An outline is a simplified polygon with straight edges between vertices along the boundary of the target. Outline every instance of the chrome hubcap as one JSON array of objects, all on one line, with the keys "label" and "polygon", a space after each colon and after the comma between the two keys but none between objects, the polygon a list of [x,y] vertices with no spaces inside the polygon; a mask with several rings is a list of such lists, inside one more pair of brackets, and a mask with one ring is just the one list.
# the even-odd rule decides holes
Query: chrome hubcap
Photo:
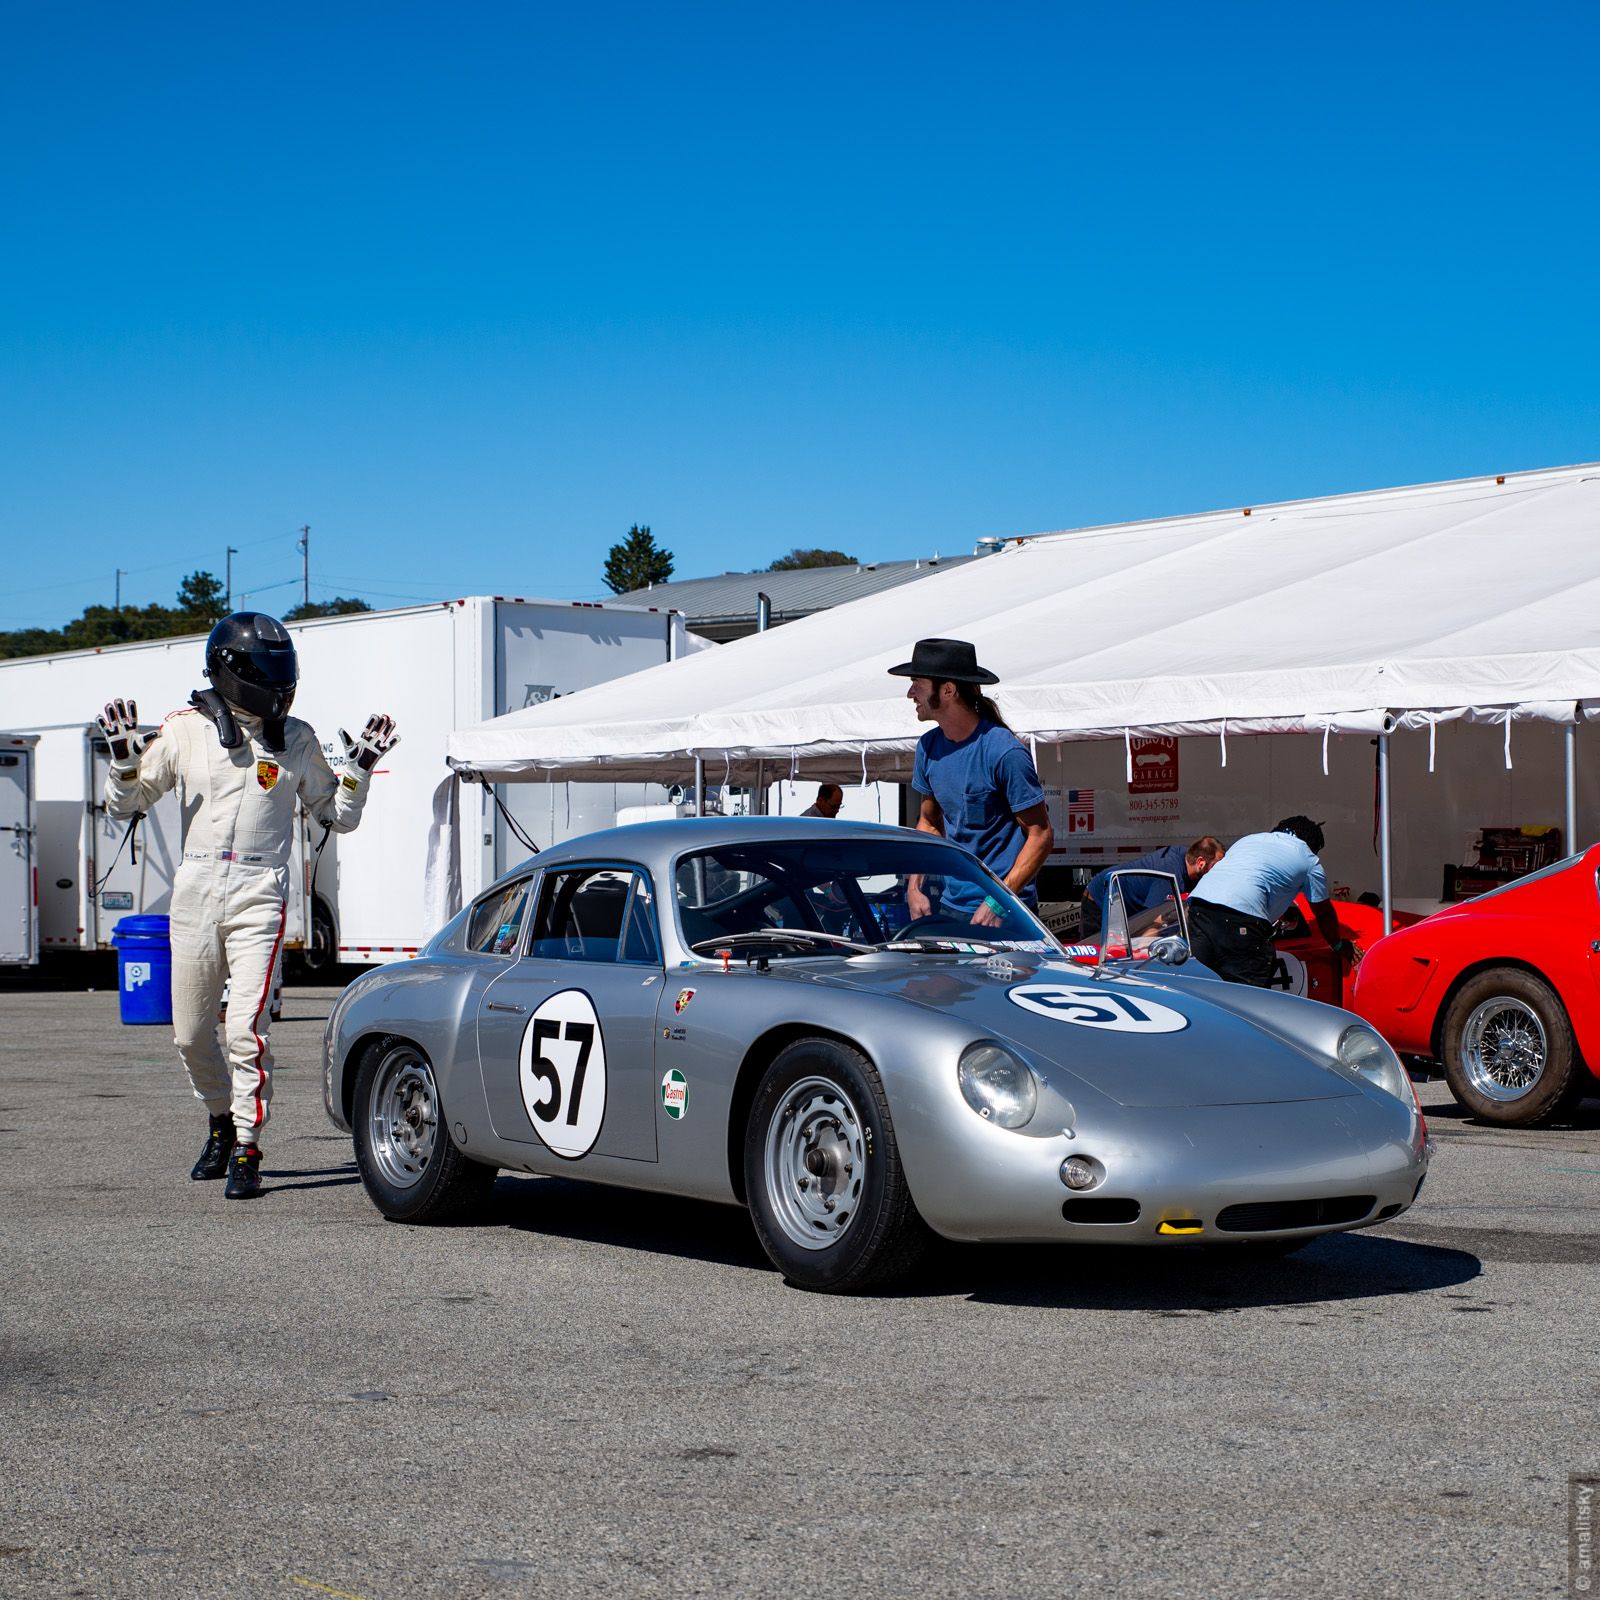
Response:
[{"label": "chrome hubcap", "polygon": [[837,1244],[855,1220],[865,1171],[865,1145],[862,1120],[853,1103],[837,1084],[823,1077],[807,1077],[791,1087],[775,1111],[766,1131],[764,1158],[766,1190],[779,1226],[789,1240],[805,1249],[821,1250]]},{"label": "chrome hubcap", "polygon": [[410,1046],[399,1046],[387,1053],[376,1074],[367,1120],[370,1150],[374,1163],[386,1181],[399,1188],[409,1188],[420,1181],[433,1153],[438,1132],[438,1097],[430,1065]]},{"label": "chrome hubcap", "polygon": [[1512,997],[1500,996],[1483,1002],[1469,1015],[1462,1037],[1462,1063],[1466,1080],[1477,1093],[1494,1102],[1513,1102],[1525,1097],[1541,1078],[1547,1059],[1547,1037],[1539,1017],[1528,1005]]}]

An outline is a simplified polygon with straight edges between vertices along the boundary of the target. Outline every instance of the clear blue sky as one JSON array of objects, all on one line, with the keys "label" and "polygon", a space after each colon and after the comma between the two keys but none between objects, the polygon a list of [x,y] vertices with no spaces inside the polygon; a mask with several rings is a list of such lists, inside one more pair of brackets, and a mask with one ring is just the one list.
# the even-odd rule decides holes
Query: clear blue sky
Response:
[{"label": "clear blue sky", "polygon": [[313,596],[358,592],[379,604],[482,591],[596,597],[605,550],[635,521],[650,523],[684,577],[762,565],[796,544],[836,545],[867,560],[967,550],[978,537],[1600,458],[1596,7],[1156,5],[206,5],[11,6],[0,64],[0,521],[6,550],[0,628],[59,623],[109,596],[120,565],[126,601],[170,600],[182,575],[240,545],[235,584],[266,610],[298,599],[296,528],[311,524]]}]

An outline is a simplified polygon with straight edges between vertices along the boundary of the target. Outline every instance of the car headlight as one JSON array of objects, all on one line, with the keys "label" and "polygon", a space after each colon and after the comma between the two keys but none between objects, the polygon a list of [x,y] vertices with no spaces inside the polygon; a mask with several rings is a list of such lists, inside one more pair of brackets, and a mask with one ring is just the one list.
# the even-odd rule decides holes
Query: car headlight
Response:
[{"label": "car headlight", "polygon": [[1347,1028],[1339,1038],[1337,1049],[1339,1067],[1351,1075],[1363,1078],[1408,1104],[1414,1104],[1414,1096],[1405,1070],[1392,1048],[1371,1028],[1358,1024]]},{"label": "car headlight", "polygon": [[1037,1083],[1031,1068],[1000,1044],[985,1041],[973,1044],[963,1052],[958,1068],[958,1078],[962,1094],[971,1108],[982,1117],[1008,1129],[1020,1128],[1030,1121],[1036,1111],[1038,1096]]}]

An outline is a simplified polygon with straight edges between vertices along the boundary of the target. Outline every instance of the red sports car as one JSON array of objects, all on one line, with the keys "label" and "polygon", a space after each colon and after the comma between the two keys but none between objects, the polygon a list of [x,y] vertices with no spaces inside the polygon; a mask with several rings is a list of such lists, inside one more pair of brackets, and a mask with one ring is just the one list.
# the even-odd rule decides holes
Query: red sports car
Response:
[{"label": "red sports car", "polygon": [[1550,1120],[1600,1088],[1590,1063],[1600,1063],[1600,854],[1599,845],[1469,901],[1446,908],[1373,944],[1359,963],[1349,1007],[1376,1027],[1397,1052],[1440,1061],[1455,1099],[1484,1121],[1526,1127]]}]

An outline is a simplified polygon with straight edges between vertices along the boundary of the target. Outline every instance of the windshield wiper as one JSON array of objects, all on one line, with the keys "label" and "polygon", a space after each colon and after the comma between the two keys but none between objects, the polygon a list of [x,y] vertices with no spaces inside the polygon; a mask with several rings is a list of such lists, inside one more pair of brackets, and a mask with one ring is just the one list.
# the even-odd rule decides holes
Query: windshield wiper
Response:
[{"label": "windshield wiper", "polygon": [[1002,947],[987,941],[949,936],[929,936],[915,939],[892,940],[870,947],[878,951],[911,951],[927,953],[986,954],[1001,954]]},{"label": "windshield wiper", "polygon": [[778,942],[801,943],[810,941],[830,949],[841,949],[860,954],[872,953],[883,947],[861,943],[836,935],[810,929],[774,927],[768,930],[749,931],[695,942],[688,947],[696,954],[715,954],[722,949],[736,949],[746,945]]}]

